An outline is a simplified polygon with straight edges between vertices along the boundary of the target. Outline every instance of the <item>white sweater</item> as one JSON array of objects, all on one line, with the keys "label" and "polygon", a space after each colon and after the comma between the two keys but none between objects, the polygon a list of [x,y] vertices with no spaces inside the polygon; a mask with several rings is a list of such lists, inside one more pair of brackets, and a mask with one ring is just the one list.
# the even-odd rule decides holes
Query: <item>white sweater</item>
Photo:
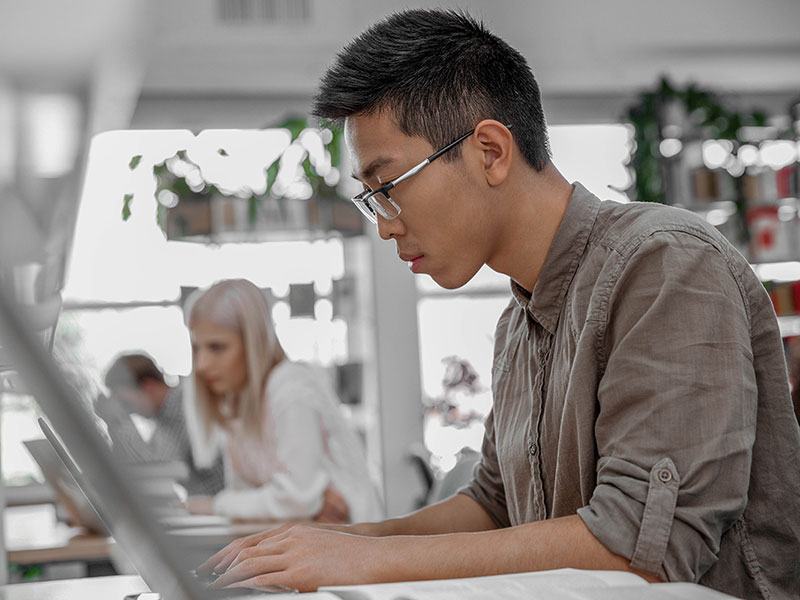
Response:
[{"label": "white sweater", "polygon": [[279,520],[308,519],[321,510],[325,490],[331,483],[348,504],[351,520],[355,522],[382,519],[382,511],[376,491],[370,479],[361,442],[343,414],[336,395],[322,372],[308,365],[285,360],[272,371],[266,386],[267,408],[261,430],[261,440],[246,434],[241,421],[234,422],[227,436],[229,467],[226,488],[214,498],[214,513],[234,518],[251,519],[263,518]]}]

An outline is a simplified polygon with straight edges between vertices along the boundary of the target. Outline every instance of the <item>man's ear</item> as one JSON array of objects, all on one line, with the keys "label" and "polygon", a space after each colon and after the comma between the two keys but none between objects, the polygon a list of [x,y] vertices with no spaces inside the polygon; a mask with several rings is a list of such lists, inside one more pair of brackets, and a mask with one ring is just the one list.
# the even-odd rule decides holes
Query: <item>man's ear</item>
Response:
[{"label": "man's ear", "polygon": [[481,153],[483,170],[487,183],[493,187],[500,185],[505,181],[509,174],[514,148],[514,141],[511,133],[505,125],[495,120],[488,119],[480,122],[476,127],[472,142]]}]

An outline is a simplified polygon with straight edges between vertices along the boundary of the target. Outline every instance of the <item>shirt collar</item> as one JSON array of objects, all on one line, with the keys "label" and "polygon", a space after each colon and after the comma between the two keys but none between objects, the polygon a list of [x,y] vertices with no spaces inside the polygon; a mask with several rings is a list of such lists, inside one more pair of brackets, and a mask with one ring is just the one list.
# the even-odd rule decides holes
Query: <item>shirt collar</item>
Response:
[{"label": "shirt collar", "polygon": [[512,280],[511,285],[512,293],[519,306],[526,309],[531,316],[551,333],[555,331],[566,293],[577,269],[597,217],[601,201],[578,182],[575,182],[566,211],[549,250],[532,294]]}]

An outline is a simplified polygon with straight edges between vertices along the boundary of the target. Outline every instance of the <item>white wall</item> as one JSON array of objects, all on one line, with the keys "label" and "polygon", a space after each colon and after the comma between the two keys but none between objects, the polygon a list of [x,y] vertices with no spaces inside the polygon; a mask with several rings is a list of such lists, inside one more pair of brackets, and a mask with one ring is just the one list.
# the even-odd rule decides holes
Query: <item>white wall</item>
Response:
[{"label": "white wall", "polygon": [[719,0],[658,2],[630,0],[558,0],[457,0],[397,3],[393,0],[310,0],[311,18],[304,24],[273,23],[255,19],[237,26],[220,22],[215,9],[217,0],[174,0],[153,11],[153,52],[144,84],[146,94],[171,92],[311,94],[316,81],[337,49],[373,21],[403,6],[446,6],[467,8],[526,56],[547,94],[619,93],[650,85],[658,74],[667,70],[679,80],[696,79],[709,86],[738,90],[797,90],[800,83],[800,3],[793,0]]}]

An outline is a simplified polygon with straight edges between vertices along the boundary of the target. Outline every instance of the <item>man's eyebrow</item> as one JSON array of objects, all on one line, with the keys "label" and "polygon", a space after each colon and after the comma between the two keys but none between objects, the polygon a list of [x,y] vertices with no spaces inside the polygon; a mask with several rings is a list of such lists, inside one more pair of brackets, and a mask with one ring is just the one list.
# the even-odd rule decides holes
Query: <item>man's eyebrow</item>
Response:
[{"label": "man's eyebrow", "polygon": [[394,162],[394,158],[387,156],[379,156],[369,163],[367,167],[359,174],[354,173],[350,176],[357,180],[365,182],[371,178],[378,169]]}]

